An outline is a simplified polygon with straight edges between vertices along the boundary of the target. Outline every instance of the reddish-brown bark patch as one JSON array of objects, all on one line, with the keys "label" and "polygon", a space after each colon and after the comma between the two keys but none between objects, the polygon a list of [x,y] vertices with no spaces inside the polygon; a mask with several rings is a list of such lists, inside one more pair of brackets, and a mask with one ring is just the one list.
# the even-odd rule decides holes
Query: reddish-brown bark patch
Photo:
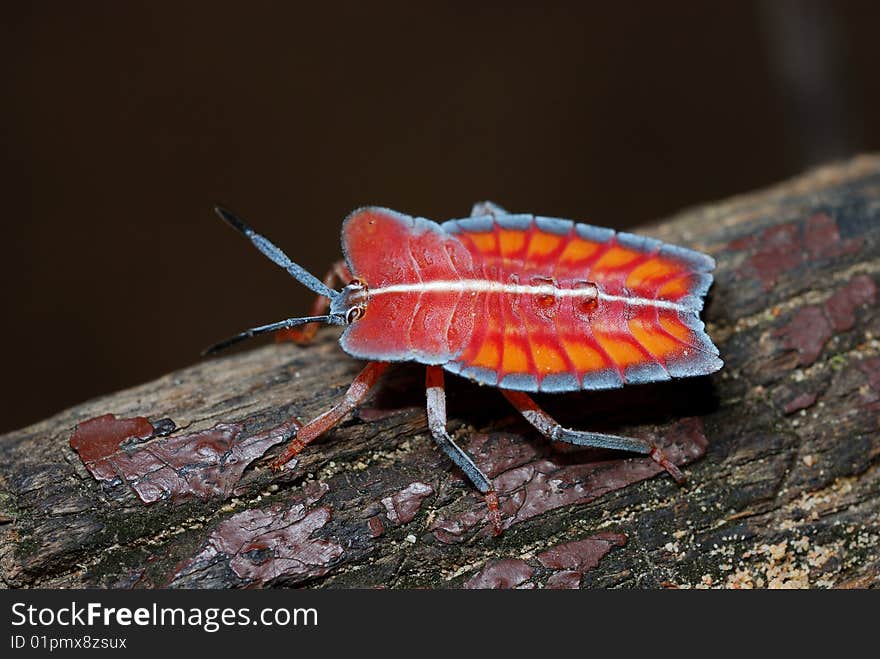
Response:
[{"label": "reddish-brown bark patch", "polygon": [[774,334],[782,338],[782,344],[788,350],[792,350],[798,353],[798,364],[803,367],[808,366],[815,362],[818,358],[825,344],[833,334],[831,326],[822,309],[817,306],[809,306],[799,310],[791,322],[783,327],[774,331]]},{"label": "reddish-brown bark patch", "polygon": [[521,437],[508,435],[496,436],[478,432],[469,438],[467,448],[470,453],[478,463],[482,471],[490,478],[494,478],[505,471],[530,462],[540,455],[539,445],[522,441]]},{"label": "reddish-brown bark patch", "polygon": [[876,357],[865,360],[859,364],[859,368],[865,375],[868,382],[868,390],[861,393],[862,404],[864,408],[873,411],[880,409],[880,357]]},{"label": "reddish-brown bark patch", "polygon": [[627,541],[626,535],[614,533],[601,533],[579,540],[565,543],[552,547],[536,557],[544,568],[559,570],[570,570],[580,573],[597,567],[601,559],[615,546],[624,546]]},{"label": "reddish-brown bark patch", "polygon": [[385,508],[388,519],[393,525],[406,524],[413,520],[420,509],[424,499],[434,493],[434,489],[428,484],[416,481],[412,483],[393,495],[383,498],[381,502]]},{"label": "reddish-brown bark patch", "polygon": [[153,436],[154,426],[144,417],[125,418],[119,419],[113,414],[107,414],[87,420],[77,425],[74,432],[69,441],[69,445],[77,452],[85,464],[106,456],[116,451],[123,442],[131,439],[146,440]]},{"label": "reddish-brown bark patch", "polygon": [[[167,498],[177,501],[193,498],[204,499],[230,496],[246,467],[272,446],[284,440],[297,423],[290,421],[253,436],[241,438],[242,426],[238,424],[219,424],[211,429],[195,433],[150,439],[154,434],[152,424],[142,418],[117,420],[113,415],[105,415],[79,425],[70,440],[70,444],[78,453],[87,469],[98,481],[110,484],[121,482],[128,484],[143,503],[148,504]],[[134,438],[151,440],[126,447],[126,441]]]},{"label": "reddish-brown bark patch", "polygon": [[811,407],[815,402],[817,398],[817,394],[814,392],[806,392],[797,396],[786,404],[784,408],[784,413],[787,415]]},{"label": "reddish-brown bark patch", "polygon": [[810,256],[815,259],[836,257],[844,254],[857,252],[860,248],[863,241],[861,237],[842,241],[835,219],[823,212],[818,212],[807,219],[804,225],[803,236],[803,244]]},{"label": "reddish-brown bark patch", "polygon": [[[661,466],[649,458],[629,458],[591,462],[573,463],[564,454],[538,458],[507,470],[493,480],[501,505],[502,525],[505,529],[533,517],[564,506],[587,503],[611,491],[622,488],[665,472]],[[670,460],[680,466],[703,456],[707,443],[700,418],[681,419],[661,437],[655,438]],[[437,519],[430,528],[437,540],[444,543],[462,542],[473,529],[486,524],[486,510],[482,497],[474,496],[475,505],[462,513]]]},{"label": "reddish-brown bark patch", "polygon": [[529,579],[534,572],[534,568],[521,559],[501,559],[490,563],[463,584],[464,589],[510,589],[519,587]]},{"label": "reddish-brown bark patch", "polygon": [[866,375],[870,387],[880,393],[880,357],[875,357],[873,358],[867,359],[859,364],[859,369]]},{"label": "reddish-brown bark patch", "polygon": [[372,538],[377,538],[384,534],[385,529],[383,523],[378,515],[369,518],[367,524]]},{"label": "reddish-brown bark patch", "polygon": [[582,573],[575,571],[569,571],[567,570],[554,573],[547,580],[545,584],[545,589],[579,589],[582,578]]},{"label": "reddish-brown bark patch", "polygon": [[760,235],[743,237],[729,243],[728,248],[734,251],[749,250],[751,254],[738,273],[741,277],[753,277],[758,279],[766,291],[771,290],[782,273],[791,270],[810,259],[831,258],[858,251],[863,243],[861,238],[842,240],[835,220],[827,214],[819,212],[800,222],[793,222],[766,228]]},{"label": "reddish-brown bark patch", "polygon": [[788,269],[793,268],[801,262],[800,246],[798,242],[798,226],[794,223],[766,228],[759,237],[752,237],[731,243],[730,248],[735,249],[751,249],[757,247],[747,261],[745,266],[741,272],[755,277],[762,283],[765,290],[771,290],[780,274]]},{"label": "reddish-brown bark patch", "polygon": [[824,308],[834,330],[840,332],[850,330],[855,324],[855,309],[862,305],[876,303],[877,289],[876,285],[872,278],[862,273],[853,277],[848,284],[840,289],[830,298],[826,301]]},{"label": "reddish-brown bark patch", "polygon": [[613,547],[626,545],[626,535],[611,533],[600,533],[583,539],[560,544],[550,548],[529,561],[511,558],[491,561],[464,583],[463,587],[467,589],[492,589],[535,588],[535,583],[528,581],[534,575],[538,565],[553,572],[545,580],[545,588],[554,589],[578,589],[584,572],[596,568],[601,560]]},{"label": "reddish-brown bark patch", "polygon": [[327,574],[333,563],[343,554],[343,548],[332,540],[312,537],[314,532],[324,527],[331,520],[332,512],[329,506],[312,507],[328,490],[327,484],[322,484],[309,488],[297,501],[274,505],[263,509],[244,510],[222,521],[210,535],[199,552],[176,572],[175,578],[197,566],[226,560],[229,567],[238,577],[247,581],[249,585],[263,585],[281,577],[296,580]]},{"label": "reddish-brown bark patch", "polygon": [[774,335],[781,338],[784,349],[798,352],[798,363],[802,368],[813,364],[818,358],[828,340],[837,332],[849,330],[854,326],[856,308],[865,304],[875,304],[877,289],[873,279],[865,275],[856,275],[821,305],[813,305],[801,308],[790,322],[774,331]]}]

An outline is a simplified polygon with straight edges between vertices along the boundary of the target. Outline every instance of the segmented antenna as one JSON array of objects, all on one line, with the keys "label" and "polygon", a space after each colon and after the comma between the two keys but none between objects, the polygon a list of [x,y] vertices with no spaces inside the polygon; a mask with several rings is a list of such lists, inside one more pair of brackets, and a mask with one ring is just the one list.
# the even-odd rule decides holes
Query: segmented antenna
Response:
[{"label": "segmented antenna", "polygon": [[217,343],[209,347],[202,352],[203,357],[225,349],[241,341],[263,334],[278,330],[287,329],[297,326],[313,322],[325,322],[333,324],[340,324],[341,319],[335,316],[330,315],[309,317],[291,318],[265,325],[252,328]]},{"label": "segmented antenna", "polygon": [[244,220],[220,206],[215,206],[215,212],[232,227],[244,235],[267,257],[275,263],[283,268],[295,279],[316,293],[331,299],[337,298],[339,293],[329,288],[320,280],[297,264],[291,261],[284,252],[265,237],[255,232]]}]

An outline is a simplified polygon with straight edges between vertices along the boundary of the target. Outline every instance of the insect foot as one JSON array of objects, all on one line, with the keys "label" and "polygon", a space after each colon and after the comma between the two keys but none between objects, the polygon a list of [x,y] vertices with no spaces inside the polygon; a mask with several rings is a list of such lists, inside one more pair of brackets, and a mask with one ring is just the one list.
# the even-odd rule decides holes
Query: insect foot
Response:
[{"label": "insect foot", "polygon": [[652,459],[662,466],[679,485],[683,484],[687,480],[686,477],[680,469],[669,459],[665,455],[660,448],[654,445],[649,454]]},{"label": "insect foot", "polygon": [[282,471],[287,463],[291,460],[305,448],[306,444],[299,439],[294,437],[286,447],[284,451],[274,460],[269,465],[272,470],[276,472]]},{"label": "insect foot", "polygon": [[502,521],[499,506],[499,500],[495,491],[488,491],[484,496],[488,511],[488,518],[493,528],[493,537],[499,537],[503,532]]}]

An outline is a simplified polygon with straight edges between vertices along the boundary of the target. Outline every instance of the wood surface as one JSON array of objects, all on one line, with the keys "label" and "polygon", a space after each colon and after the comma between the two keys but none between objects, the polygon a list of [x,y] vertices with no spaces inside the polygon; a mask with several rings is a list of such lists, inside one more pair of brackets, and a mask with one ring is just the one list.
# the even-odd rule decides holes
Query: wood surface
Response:
[{"label": "wood surface", "polygon": [[880,277],[880,157],[863,156],[816,170],[769,189],[688,210],[642,229],[643,233],[711,253],[719,264],[703,318],[727,365],[716,375],[611,391],[536,397],[541,404],[567,426],[656,439],[684,467],[689,481],[680,487],[647,458],[552,446],[529,427],[496,391],[448,375],[450,430],[499,490],[506,531],[499,539],[490,536],[483,499],[435,447],[425,424],[423,366],[394,365],[362,410],[306,450],[292,468],[276,474],[267,467],[293,416],[306,421],[337,401],[361,366],[338,349],[336,328],[322,329],[312,347],[270,344],[198,363],[152,382],[85,403],[0,439],[0,583],[8,587],[228,588],[266,586],[428,588],[491,587],[876,587],[880,582],[880,317],[877,288]]}]

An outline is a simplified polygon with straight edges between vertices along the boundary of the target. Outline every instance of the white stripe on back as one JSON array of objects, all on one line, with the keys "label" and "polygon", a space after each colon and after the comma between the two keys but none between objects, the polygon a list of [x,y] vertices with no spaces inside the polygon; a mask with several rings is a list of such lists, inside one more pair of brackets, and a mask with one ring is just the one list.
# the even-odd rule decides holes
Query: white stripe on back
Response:
[{"label": "white stripe on back", "polygon": [[[550,284],[536,285],[527,285],[506,283],[490,280],[466,279],[454,281],[435,281],[415,283],[397,284],[367,290],[369,296],[399,293],[455,292],[500,293],[516,295],[527,295],[582,298],[592,298],[595,291],[591,288],[560,288]],[[685,312],[693,311],[686,306],[665,300],[612,295],[598,291],[598,299],[613,302],[620,302],[634,306],[648,306]]]}]

